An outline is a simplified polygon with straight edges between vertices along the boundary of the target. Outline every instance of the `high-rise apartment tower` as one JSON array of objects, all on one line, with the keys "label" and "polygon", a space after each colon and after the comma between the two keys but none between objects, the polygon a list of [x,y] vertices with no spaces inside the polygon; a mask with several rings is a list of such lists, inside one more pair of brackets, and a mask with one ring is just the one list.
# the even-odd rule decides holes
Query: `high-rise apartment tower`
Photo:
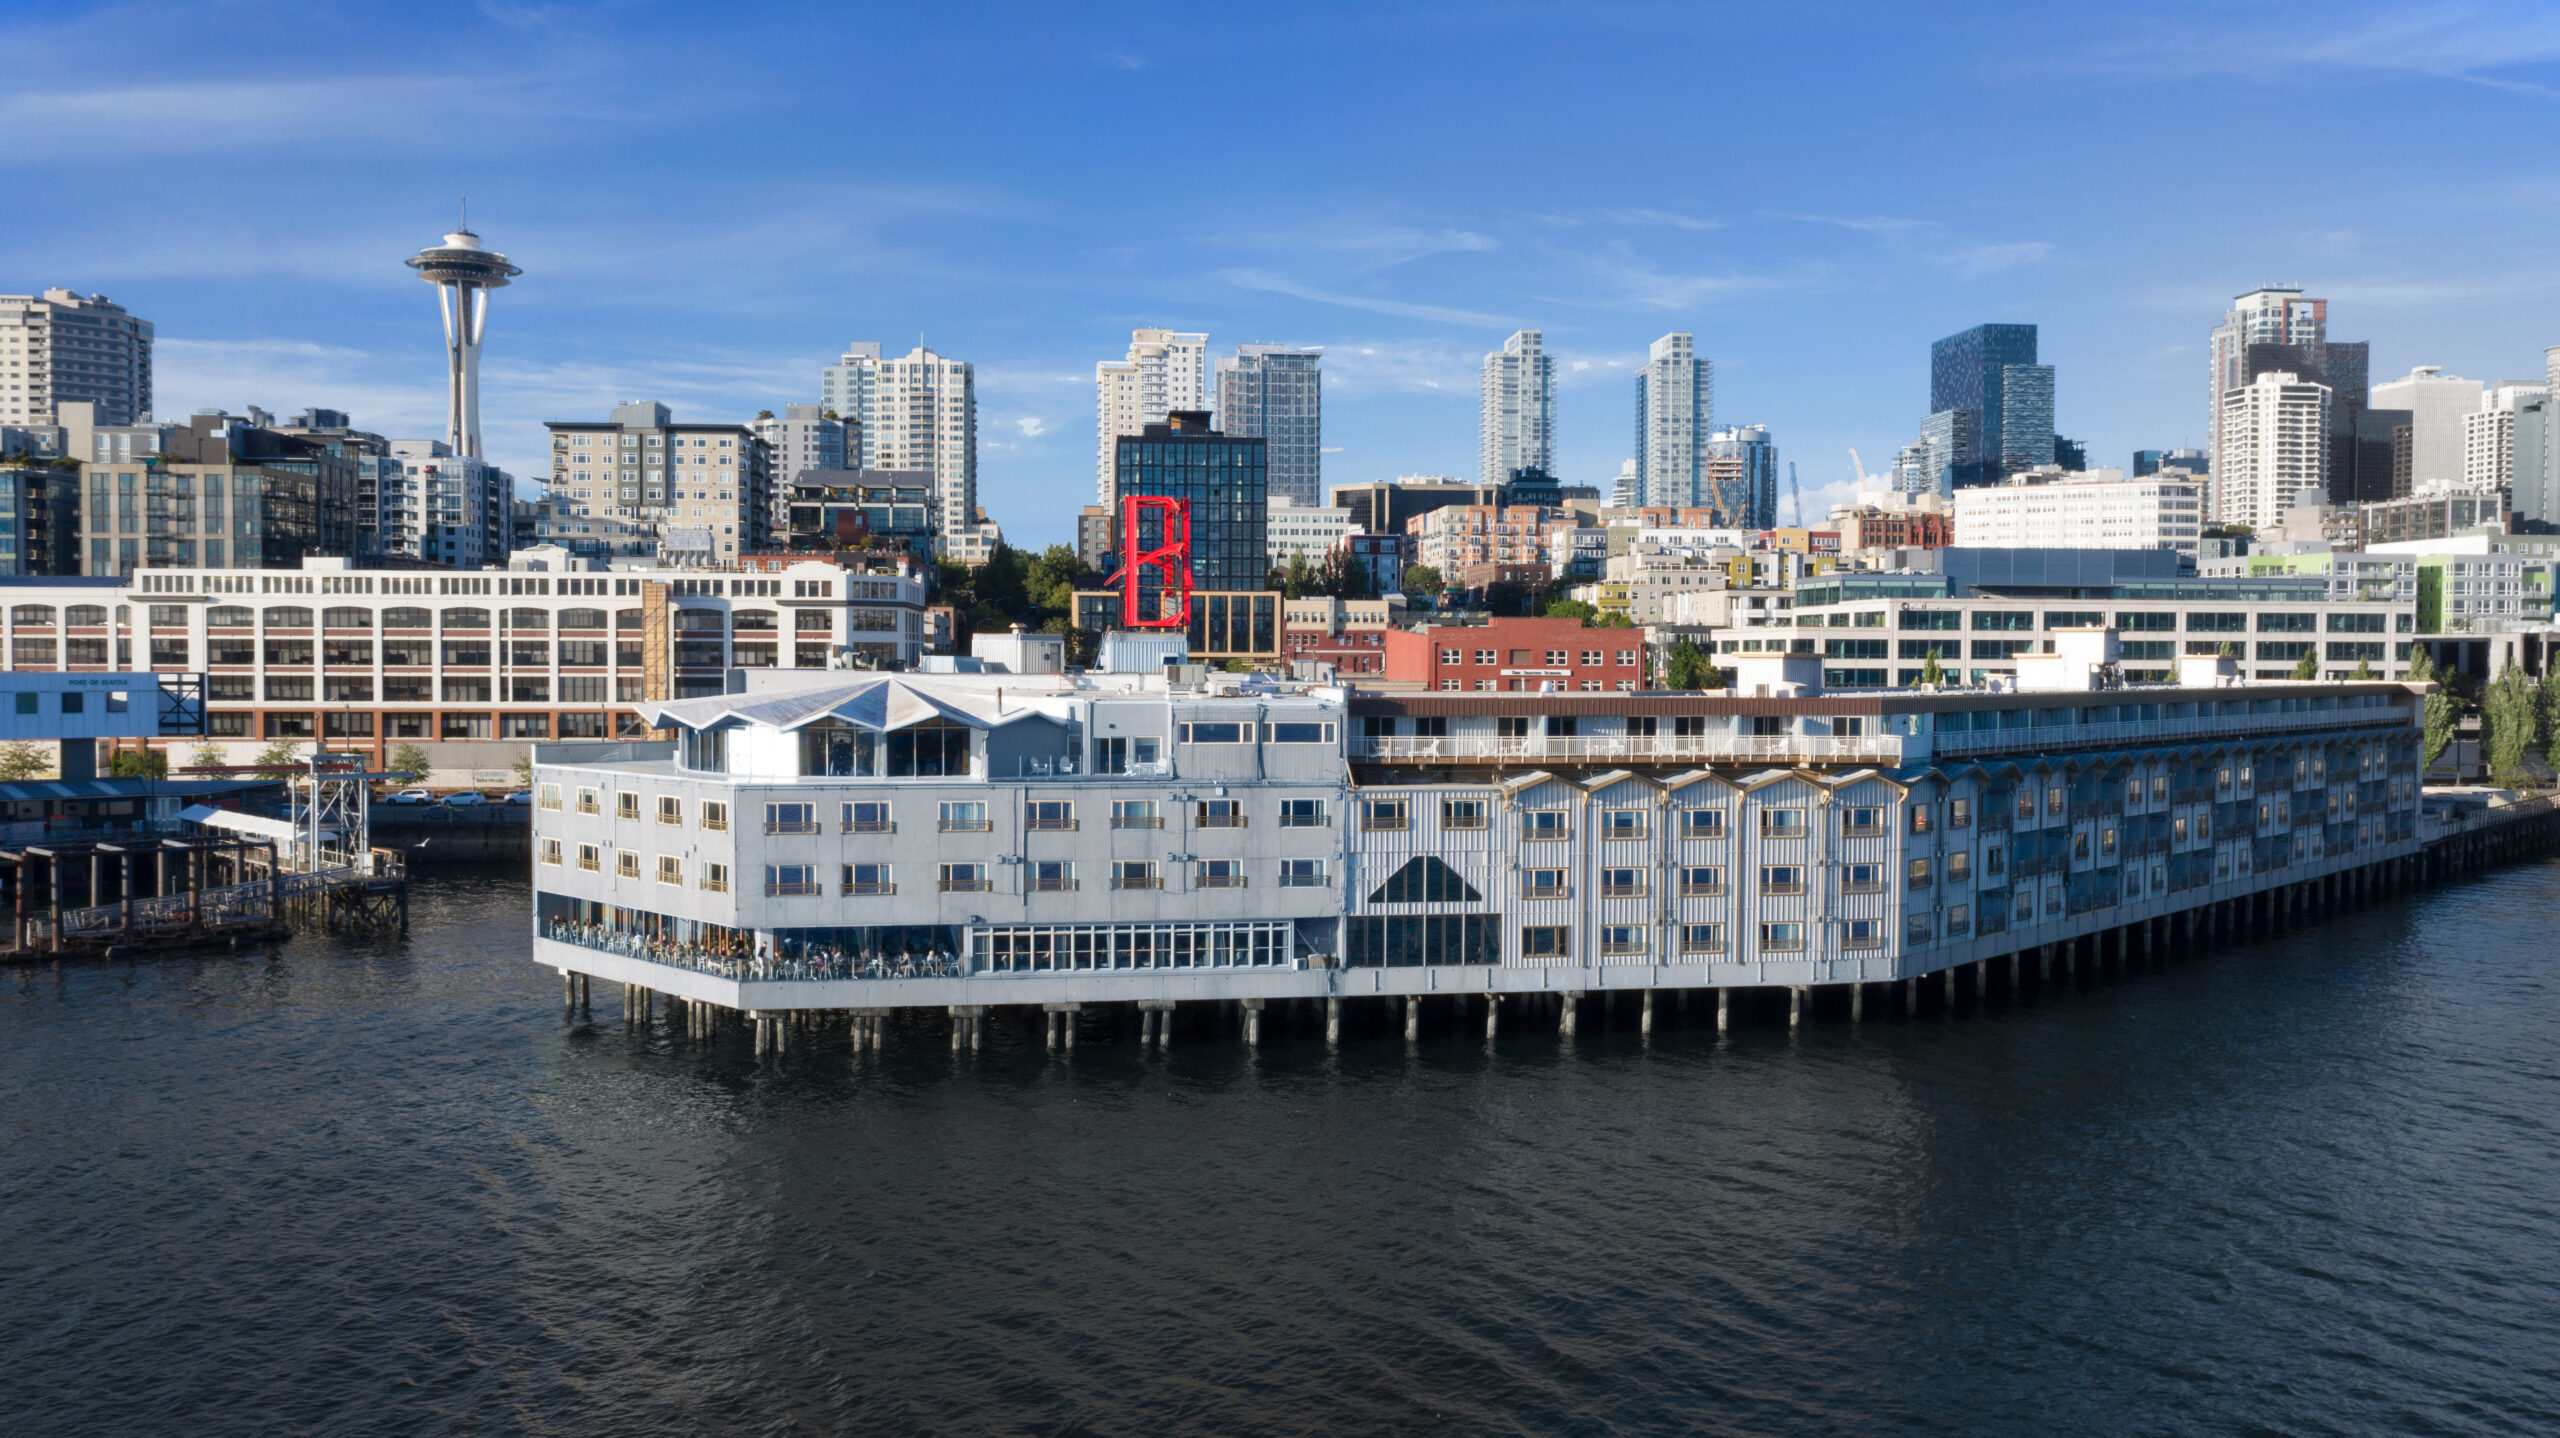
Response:
[{"label": "high-rise apartment tower", "polygon": [[[1636,378],[1635,448],[1643,505],[1691,508],[1712,502],[1706,492],[1704,446],[1712,418],[1712,362],[1696,354],[1693,334],[1672,332],[1652,342],[1646,364]],[[1744,523],[1729,512],[1724,522]]]},{"label": "high-rise apartment tower", "polygon": [[1522,330],[1509,337],[1501,348],[1485,356],[1482,369],[1480,412],[1480,480],[1489,484],[1503,483],[1516,470],[1532,467],[1552,473],[1554,468],[1555,377],[1552,359],[1544,352],[1542,331]]},{"label": "high-rise apartment tower", "polygon": [[1310,507],[1322,504],[1321,348],[1248,343],[1239,345],[1236,356],[1217,361],[1218,426],[1227,436],[1265,439],[1269,498]]}]

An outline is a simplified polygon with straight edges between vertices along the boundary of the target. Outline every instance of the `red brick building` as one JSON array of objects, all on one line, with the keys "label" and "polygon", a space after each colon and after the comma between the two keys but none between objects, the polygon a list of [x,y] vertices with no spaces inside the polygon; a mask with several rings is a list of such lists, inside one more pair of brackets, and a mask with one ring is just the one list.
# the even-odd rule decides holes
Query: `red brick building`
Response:
[{"label": "red brick building", "polygon": [[1483,625],[1435,626],[1386,633],[1385,679],[1421,683],[1431,690],[1450,692],[1537,692],[1551,684],[1559,692],[1632,692],[1644,687],[1644,631],[1639,628],[1589,628],[1579,620],[1550,618],[1496,618]]}]

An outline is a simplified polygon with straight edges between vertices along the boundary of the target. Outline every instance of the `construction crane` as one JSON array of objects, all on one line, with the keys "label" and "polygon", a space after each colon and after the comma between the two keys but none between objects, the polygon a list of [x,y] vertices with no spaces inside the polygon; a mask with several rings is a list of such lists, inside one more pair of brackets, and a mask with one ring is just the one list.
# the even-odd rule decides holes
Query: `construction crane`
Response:
[{"label": "construction crane", "polygon": [[1793,526],[1802,527],[1804,523],[1801,502],[1801,494],[1798,481],[1795,462],[1790,461],[1788,471],[1788,494]]},{"label": "construction crane", "polygon": [[1868,478],[1863,468],[1863,463],[1855,447],[1851,445],[1849,452],[1853,466],[1853,478],[1858,488],[1862,490],[1868,487]]}]

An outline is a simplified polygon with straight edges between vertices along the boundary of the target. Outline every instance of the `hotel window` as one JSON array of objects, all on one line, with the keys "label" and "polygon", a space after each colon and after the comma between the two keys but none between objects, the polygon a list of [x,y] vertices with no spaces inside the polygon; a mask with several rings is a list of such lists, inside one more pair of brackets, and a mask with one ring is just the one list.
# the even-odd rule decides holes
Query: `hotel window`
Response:
[{"label": "hotel window", "polygon": [[1220,828],[1241,828],[1247,826],[1242,801],[1231,799],[1198,801],[1195,811],[1195,827],[1203,829]]},{"label": "hotel window", "polygon": [[1112,803],[1111,825],[1115,829],[1159,829],[1162,823],[1156,801],[1120,800]]},{"label": "hotel window", "polygon": [[1280,827],[1320,828],[1329,826],[1324,801],[1320,799],[1292,799],[1281,801],[1279,819]]},{"label": "hotel window", "polygon": [[1945,910],[1945,931],[1951,938],[1970,932],[1969,904],[1951,904]]},{"label": "hotel window", "polygon": [[2100,830],[2099,852],[2102,857],[2113,857],[2117,851],[2117,831],[2112,825]]},{"label": "hotel window", "polygon": [[2086,830],[2072,834],[2071,858],[2076,861],[2089,859],[2090,855],[2090,837]]},{"label": "hotel window", "polygon": [[1076,889],[1072,864],[1064,861],[1034,861],[1031,866],[1031,889],[1036,892],[1065,892]]},{"label": "hotel window", "polygon": [[1569,930],[1568,926],[1532,926],[1522,928],[1521,954],[1524,959],[1562,959],[1570,956]]},{"label": "hotel window", "polygon": [[2033,820],[2036,815],[2035,799],[2032,789],[2021,789],[2017,796],[2016,817],[2021,820]]},{"label": "hotel window", "polygon": [[1523,899],[1557,899],[1569,897],[1568,871],[1561,868],[1531,868],[1523,871]]},{"label": "hotel window", "polygon": [[640,856],[636,852],[625,850],[617,851],[617,877],[637,879],[640,875]]},{"label": "hotel window", "polygon": [[1601,949],[1604,954],[1616,955],[1641,954],[1646,950],[1644,927],[1636,925],[1603,926],[1601,933]]},{"label": "hotel window", "polygon": [[1483,799],[1448,799],[1441,803],[1441,825],[1444,830],[1479,830],[1488,826],[1488,805]]},{"label": "hotel window", "polygon": [[1766,865],[1760,869],[1760,886],[1762,893],[1776,896],[1799,895],[1805,892],[1805,868],[1797,865]]},{"label": "hotel window", "polygon": [[1362,828],[1367,831],[1391,831],[1408,829],[1409,820],[1408,802],[1401,799],[1371,799],[1362,801]]},{"label": "hotel window", "polygon": [[729,805],[724,801],[705,801],[701,807],[701,827],[707,831],[725,831],[729,828],[728,813]]},{"label": "hotel window", "polygon": [[1883,888],[1881,864],[1849,864],[1844,871],[1844,892],[1854,893],[1869,892],[1880,892]]},{"label": "hotel window", "polygon": [[578,859],[577,866],[581,871],[592,872],[600,872],[600,851],[597,845],[581,843],[578,847]]},{"label": "hotel window", "polygon": [[841,831],[855,833],[886,833],[894,831],[889,803],[881,801],[859,801],[842,804]]},{"label": "hotel window", "polygon": [[1646,811],[1633,809],[1612,809],[1603,812],[1601,838],[1611,840],[1640,840],[1646,837]]},{"label": "hotel window", "polygon": [[1162,887],[1154,863],[1145,861],[1114,861],[1112,867],[1112,887],[1116,890],[1150,890]]},{"label": "hotel window", "polygon": [[1956,798],[1948,800],[1948,827],[1953,828],[1966,828],[1971,827],[1972,800],[1968,798]]},{"label": "hotel window", "polygon": [[1844,832],[1851,836],[1872,836],[1883,833],[1882,808],[1872,806],[1855,806],[1844,810]]},{"label": "hotel window", "polygon": [[1243,888],[1246,881],[1239,861],[1231,859],[1216,859],[1199,862],[1195,877],[1196,887],[1205,889],[1214,888]]},{"label": "hotel window", "polygon": [[683,884],[683,863],[680,857],[673,856],[659,856],[657,864],[657,881],[662,884],[679,885]]},{"label": "hotel window", "polygon": [[890,865],[870,863],[866,864],[846,864],[841,866],[840,892],[845,895],[869,896],[890,894],[894,892]]},{"label": "hotel window", "polygon": [[991,829],[985,803],[981,801],[961,801],[957,802],[944,802],[939,805],[938,829],[943,832],[985,832]]},{"label": "hotel window", "polygon": [[538,806],[544,810],[557,811],[562,808],[562,795],[561,786],[555,783],[547,783],[540,786],[538,793]]},{"label": "hotel window", "polygon": [[599,800],[599,790],[582,786],[577,792],[577,813],[584,815],[596,815],[600,813]]},{"label": "hotel window", "polygon": [[1718,923],[1694,923],[1680,925],[1678,942],[1683,953],[1703,953],[1720,952],[1723,948],[1723,926]]},{"label": "hotel window", "polygon": [[991,889],[985,863],[947,863],[940,865],[938,887],[941,892],[985,892]]},{"label": "hotel window", "polygon": [[1909,831],[1915,835],[1923,835],[1931,832],[1931,807],[1925,803],[1911,805],[1908,811]]},{"label": "hotel window", "polygon": [[681,826],[683,822],[682,815],[682,800],[674,796],[659,796],[656,807],[657,821],[660,825]]},{"label": "hotel window", "polygon": [[1844,929],[1844,947],[1859,948],[1880,946],[1882,939],[1882,922],[1875,919],[1853,919],[1846,922]]},{"label": "hotel window", "polygon": [[1971,876],[1972,857],[1970,851],[1959,850],[1945,856],[1945,876],[1948,883],[1960,883],[1968,881]]},{"label": "hotel window", "polygon": [[1685,897],[1720,896],[1724,891],[1723,870],[1716,866],[1687,866],[1680,870],[1680,894]]},{"label": "hotel window", "polygon": [[1643,897],[1645,891],[1645,869],[1633,867],[1614,867],[1601,870],[1602,897],[1621,898]]},{"label": "hotel window", "polygon": [[1763,809],[1760,813],[1760,836],[1765,839],[1802,839],[1806,834],[1805,811],[1800,808]]},{"label": "hotel window", "polygon": [[1912,945],[1924,945],[1932,941],[1934,934],[1932,916],[1925,912],[1906,915],[1906,943]]},{"label": "hotel window", "polygon": [[640,817],[640,796],[635,792],[622,791],[617,793],[616,811],[618,819],[635,820]]},{"label": "hotel window", "polygon": [[767,834],[813,834],[819,831],[814,804],[803,802],[789,803],[771,803],[766,806],[766,819],[764,830]]},{"label": "hotel window", "polygon": [[1773,922],[1760,924],[1760,949],[1765,952],[1783,952],[1800,951],[1804,948],[1803,925],[1797,922]]},{"label": "hotel window", "polygon": [[815,867],[807,864],[764,866],[766,896],[805,896],[818,894],[819,890]]},{"label": "hotel window", "polygon": [[1698,808],[1682,810],[1682,838],[1697,840],[1721,840],[1726,834],[1725,810]]},{"label": "hotel window", "polygon": [[555,838],[544,838],[540,843],[539,862],[548,865],[557,866],[562,863],[562,842]]},{"label": "hotel window", "polygon": [[1068,801],[1029,801],[1026,806],[1026,828],[1037,831],[1071,831],[1077,828],[1072,803]]},{"label": "hotel window", "polygon": [[2061,815],[2065,809],[2065,790],[2061,785],[2049,786],[2046,792],[2046,812],[2050,815]]},{"label": "hotel window", "polygon": [[1933,882],[1932,860],[1924,857],[1908,860],[1907,887],[1914,890],[1930,888]]},{"label": "hotel window", "polygon": [[1324,887],[1326,882],[1323,861],[1319,859],[1283,859],[1279,865],[1279,887]]},{"label": "hotel window", "polygon": [[1570,837],[1566,810],[1526,810],[1521,815],[1523,841],[1561,841]]}]

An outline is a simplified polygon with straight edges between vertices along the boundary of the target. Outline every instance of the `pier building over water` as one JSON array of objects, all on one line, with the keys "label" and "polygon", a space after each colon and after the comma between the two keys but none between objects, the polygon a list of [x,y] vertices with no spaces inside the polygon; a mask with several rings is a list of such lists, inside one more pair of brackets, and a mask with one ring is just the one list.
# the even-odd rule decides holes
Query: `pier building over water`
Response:
[{"label": "pier building over water", "polygon": [[2097,935],[2166,943],[2241,909],[2273,916],[2382,878],[2418,851],[2421,686],[2392,682],[2243,682],[2230,661],[2189,661],[2184,684],[2126,684],[2112,631],[2085,631],[2024,662],[2014,685],[1928,689],[1828,689],[1820,656],[1737,656],[1737,687],[1708,693],[1390,694],[1213,674],[1194,686],[1123,674],[860,676],[641,706],[665,742],[543,745],[536,763],[534,959],[567,975],[758,1016],[945,1006],[965,1024],[987,1007],[1238,1002],[1252,1015],[1272,999],[1477,997],[1635,990],[1873,988],[2033,954]]}]

